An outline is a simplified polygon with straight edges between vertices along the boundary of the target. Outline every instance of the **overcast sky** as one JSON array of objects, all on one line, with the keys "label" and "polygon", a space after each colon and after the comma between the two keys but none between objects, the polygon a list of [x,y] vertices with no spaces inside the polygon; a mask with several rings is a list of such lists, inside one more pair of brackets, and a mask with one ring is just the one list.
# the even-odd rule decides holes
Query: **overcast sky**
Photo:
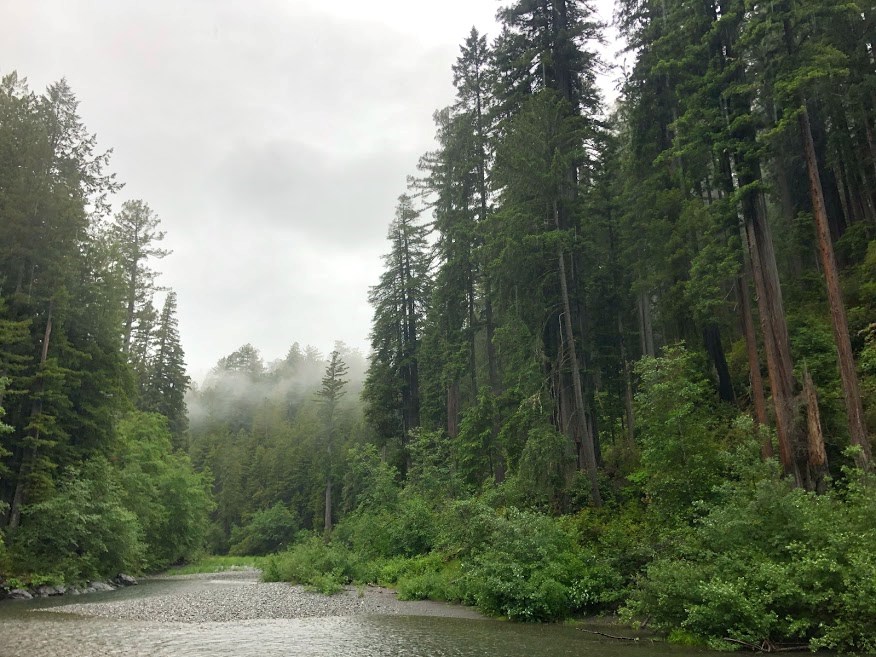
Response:
[{"label": "overcast sky", "polygon": [[[0,74],[18,70],[36,91],[65,75],[80,100],[80,114],[103,148],[114,149],[110,167],[126,185],[113,207],[132,197],[145,200],[160,217],[173,253],[157,265],[163,283],[178,292],[180,330],[190,372],[198,381],[220,357],[251,341],[268,361],[282,356],[294,340],[329,352],[336,339],[367,351],[371,314],[366,291],[379,277],[387,225],[420,155],[433,146],[432,111],[452,102],[451,66],[471,25],[494,37],[497,0],[148,0],[0,0]],[[603,18],[610,19],[611,0],[597,0]]]}]

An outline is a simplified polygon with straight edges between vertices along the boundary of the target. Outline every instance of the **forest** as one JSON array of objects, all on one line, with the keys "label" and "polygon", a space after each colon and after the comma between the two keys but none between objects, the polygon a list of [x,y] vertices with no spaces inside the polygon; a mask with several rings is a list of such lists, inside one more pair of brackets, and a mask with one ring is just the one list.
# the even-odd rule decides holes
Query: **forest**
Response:
[{"label": "forest", "polygon": [[109,207],[121,190],[64,80],[37,95],[13,72],[0,85],[0,485],[0,576],[18,581],[71,581],[156,570],[211,554],[263,555],[264,578],[306,584],[328,594],[352,583],[392,585],[402,598],[464,602],[488,614],[519,621],[551,621],[607,613],[681,643],[731,649],[876,652],[876,498],[871,439],[876,425],[876,7],[871,0],[617,0],[614,20],[627,45],[618,102],[606,107],[596,81],[606,65],[596,54],[605,29],[586,0],[513,0],[498,9],[499,32],[490,38],[473,27],[449,72],[456,97],[434,113],[435,148],[414,162],[388,227],[382,274],[369,291],[374,314],[368,355],[337,342],[331,355],[294,342],[286,354],[268,363],[251,343],[219,359],[203,383],[188,380],[176,319],[176,296],[160,284],[157,263],[167,253],[157,215],[140,199]]}]

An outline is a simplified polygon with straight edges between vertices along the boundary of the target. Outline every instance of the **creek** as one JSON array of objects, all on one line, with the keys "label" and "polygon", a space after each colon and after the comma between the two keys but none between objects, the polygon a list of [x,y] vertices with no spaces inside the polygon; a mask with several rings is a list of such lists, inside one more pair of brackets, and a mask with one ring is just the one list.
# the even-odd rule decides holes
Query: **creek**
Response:
[{"label": "creek", "polygon": [[[150,578],[136,586],[105,593],[0,603],[0,657],[192,656],[343,656],[466,657],[470,656],[545,657],[574,656],[613,657],[663,657],[708,656],[714,653],[675,647],[645,639],[634,642],[614,640],[587,633],[571,625],[519,624],[483,618],[467,609],[427,602],[397,602],[392,594],[382,590],[351,591],[329,599],[285,584],[259,584],[254,573],[233,577],[216,575],[187,578]],[[587,627],[610,633],[617,630],[595,625]]]}]

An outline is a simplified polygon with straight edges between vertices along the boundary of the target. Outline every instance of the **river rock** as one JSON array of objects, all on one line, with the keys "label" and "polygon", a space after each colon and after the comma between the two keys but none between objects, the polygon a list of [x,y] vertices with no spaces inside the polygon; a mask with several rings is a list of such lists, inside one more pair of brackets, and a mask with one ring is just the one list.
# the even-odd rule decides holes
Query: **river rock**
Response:
[{"label": "river rock", "polygon": [[62,586],[41,585],[34,589],[34,593],[40,597],[46,597],[64,595],[66,592],[66,587]]},{"label": "river rock", "polygon": [[8,599],[25,600],[30,600],[34,597],[29,592],[23,589],[14,589],[8,592]]},{"label": "river rock", "polygon": [[112,591],[116,589],[110,584],[106,582],[93,581],[88,583],[87,589],[91,591],[99,592],[103,592]]},{"label": "river rock", "polygon": [[122,586],[131,586],[137,584],[137,580],[133,577],[124,573],[120,573],[112,580],[115,585]]}]

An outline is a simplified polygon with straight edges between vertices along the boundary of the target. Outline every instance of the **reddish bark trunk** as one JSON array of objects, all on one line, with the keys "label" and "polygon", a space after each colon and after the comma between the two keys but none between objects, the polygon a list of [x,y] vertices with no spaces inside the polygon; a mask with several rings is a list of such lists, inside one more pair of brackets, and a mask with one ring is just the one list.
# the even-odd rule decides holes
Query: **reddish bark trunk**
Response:
[{"label": "reddish bark trunk", "polygon": [[808,113],[804,104],[799,119],[813,211],[818,240],[819,254],[828,294],[833,330],[841,377],[851,443],[861,448],[856,460],[859,467],[869,468],[872,458],[871,449],[865,425],[858,379],[850,340],[847,320],[829,226]]}]

